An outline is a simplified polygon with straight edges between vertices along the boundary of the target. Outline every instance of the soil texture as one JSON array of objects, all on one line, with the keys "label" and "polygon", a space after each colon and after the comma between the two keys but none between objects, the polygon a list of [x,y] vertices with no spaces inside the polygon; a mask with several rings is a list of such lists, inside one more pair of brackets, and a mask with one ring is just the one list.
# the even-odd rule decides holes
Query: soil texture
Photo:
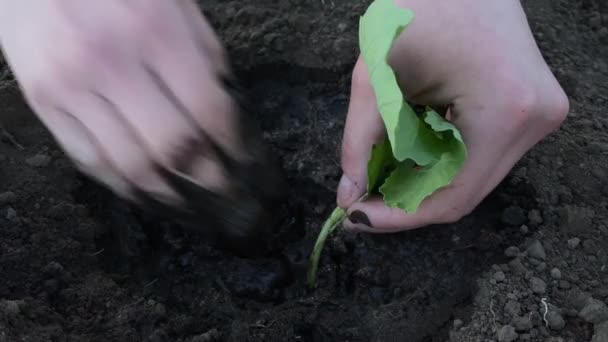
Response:
[{"label": "soil texture", "polygon": [[329,239],[321,261],[318,289],[311,291],[304,286],[308,256],[322,223],[335,205],[335,191],[340,175],[339,150],[349,93],[350,72],[357,55],[357,23],[370,1],[318,0],[209,0],[201,6],[223,40],[254,104],[253,113],[264,132],[264,137],[281,159],[290,183],[289,218],[284,221],[283,249],[268,258],[241,259],[206,242],[200,235],[133,208],[79,174],[25,104],[16,90],[5,89],[0,92],[2,133],[0,144],[0,341],[176,341],[187,342],[236,341],[568,341],[606,341],[608,334],[608,167],[608,79],[608,6],[602,0],[528,0],[522,1],[541,50],[571,99],[571,113],[561,130],[541,142],[519,162],[502,184],[470,215],[457,223],[391,235],[337,233]]}]

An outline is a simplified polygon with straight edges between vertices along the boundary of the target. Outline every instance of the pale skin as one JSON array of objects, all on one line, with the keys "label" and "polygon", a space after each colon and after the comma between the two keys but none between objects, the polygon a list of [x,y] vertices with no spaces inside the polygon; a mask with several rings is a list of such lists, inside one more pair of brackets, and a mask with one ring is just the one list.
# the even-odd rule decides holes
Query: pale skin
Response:
[{"label": "pale skin", "polygon": [[[220,75],[230,74],[221,43],[192,0],[114,0],[87,2],[76,0],[0,0],[0,41],[5,55],[16,76],[29,104],[80,168],[125,198],[131,198],[128,182],[179,203],[179,198],[150,166],[155,162],[170,168],[190,140],[199,138],[198,130],[208,132],[234,159],[245,160],[250,156],[235,128],[237,124],[233,100],[220,83]],[[449,117],[461,131],[470,153],[464,167],[451,185],[425,200],[417,212],[410,214],[386,207],[378,197],[358,202],[366,187],[366,165],[372,145],[384,138],[384,131],[364,64],[359,60],[353,70],[352,90],[342,148],[343,177],[338,190],[337,203],[350,214],[344,225],[350,229],[378,233],[415,229],[433,224],[454,222],[471,212],[497,185],[525,153],[547,135],[559,128],[569,109],[568,99],[545,62],[534,40],[519,1],[439,0],[396,0],[396,5],[414,10],[415,18],[391,51],[390,62],[408,99],[417,103],[449,107]],[[229,192],[231,180],[227,178],[222,165],[213,154],[201,153],[188,162],[187,174],[198,183],[216,192]]]},{"label": "pale skin", "polygon": [[[30,105],[65,150],[82,170],[107,185],[120,196],[132,198],[129,181],[147,191],[161,194],[167,201],[178,197],[151,167],[153,161],[171,168],[188,147],[190,141],[203,139],[196,130],[203,129],[231,154],[240,159],[248,158],[236,132],[233,100],[220,83],[219,76],[228,73],[223,48],[213,31],[192,1],[137,0],[133,1],[118,0],[87,2],[76,0],[34,0],[16,1],[4,0],[2,4],[3,14],[0,23],[2,48]],[[188,161],[189,168],[186,172],[201,184],[215,191],[227,190],[229,181],[223,177],[222,166],[211,153],[203,153]]]}]

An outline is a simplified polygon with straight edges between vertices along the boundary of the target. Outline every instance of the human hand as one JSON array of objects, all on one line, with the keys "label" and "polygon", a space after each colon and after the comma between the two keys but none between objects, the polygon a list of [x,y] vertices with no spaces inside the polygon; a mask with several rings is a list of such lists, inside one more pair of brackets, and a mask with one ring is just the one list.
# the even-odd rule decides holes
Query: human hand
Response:
[{"label": "human hand", "polygon": [[338,189],[338,206],[347,209],[348,218],[344,224],[346,228],[377,233],[416,229],[427,225],[454,222],[468,214],[491,192],[525,153],[543,138],[558,128],[569,110],[568,99],[545,62],[533,38],[520,2],[516,0],[494,1],[465,0],[443,1],[413,0],[395,0],[398,6],[414,11],[414,19],[396,41],[389,57],[389,61],[408,100],[418,104],[448,107],[448,117],[460,130],[468,150],[468,157],[461,171],[450,185],[438,191],[423,201],[416,213],[405,213],[399,209],[386,207],[381,198],[372,198],[360,203],[356,200],[365,193],[367,182],[367,164],[373,144],[383,141],[385,132],[365,66],[360,57],[353,71],[351,95],[342,147],[342,160],[343,176]]},{"label": "human hand", "polygon": [[82,171],[109,187],[117,194],[146,206],[157,206],[163,210],[176,210],[176,215],[190,219],[200,218],[199,224],[210,230],[225,229],[228,235],[247,235],[269,209],[263,206],[281,195],[280,171],[269,159],[259,138],[243,121],[239,107],[227,87],[232,78],[221,44],[193,1],[135,0],[79,1],[26,0],[18,1],[0,0],[0,43],[28,102],[62,147]]}]

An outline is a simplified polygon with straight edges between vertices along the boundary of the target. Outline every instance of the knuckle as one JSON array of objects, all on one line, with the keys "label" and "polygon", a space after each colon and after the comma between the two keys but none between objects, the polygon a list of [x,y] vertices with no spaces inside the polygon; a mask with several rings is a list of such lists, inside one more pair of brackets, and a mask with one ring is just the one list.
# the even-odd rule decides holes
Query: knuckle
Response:
[{"label": "knuckle", "polygon": [[173,40],[171,27],[174,23],[170,20],[165,12],[165,8],[161,4],[154,2],[135,11],[131,18],[130,24],[132,28],[132,32],[136,35],[138,39],[142,39],[146,44],[153,44],[159,42],[167,43]]},{"label": "knuckle", "polygon": [[505,88],[505,93],[504,91],[505,99],[503,105],[503,109],[505,113],[510,116],[510,120],[506,122],[510,124],[510,128],[517,130],[526,125],[533,114],[537,105],[538,99],[536,90],[526,85],[519,83],[513,84],[502,84]]},{"label": "knuckle", "polygon": [[53,81],[60,85],[67,86],[80,85],[86,81],[84,75],[89,75],[97,69],[102,68],[111,64],[105,57],[112,53],[112,46],[104,42],[110,40],[103,33],[85,32],[78,33],[76,38],[60,51],[49,54],[49,58],[46,62],[45,73],[44,77]]},{"label": "knuckle", "polygon": [[570,105],[569,100],[567,96],[563,90],[560,88],[554,91],[554,92],[548,100],[549,104],[545,111],[545,120],[549,129],[554,130],[558,129],[564,121],[565,121],[570,109]]},{"label": "knuckle", "polygon": [[505,101],[503,101],[503,108],[505,113],[510,116],[506,129],[518,131],[527,126],[532,124],[539,128],[538,132],[548,133],[558,128],[566,118],[569,110],[569,102],[568,98],[560,86],[548,86],[542,89],[533,86],[511,81],[505,85]]}]

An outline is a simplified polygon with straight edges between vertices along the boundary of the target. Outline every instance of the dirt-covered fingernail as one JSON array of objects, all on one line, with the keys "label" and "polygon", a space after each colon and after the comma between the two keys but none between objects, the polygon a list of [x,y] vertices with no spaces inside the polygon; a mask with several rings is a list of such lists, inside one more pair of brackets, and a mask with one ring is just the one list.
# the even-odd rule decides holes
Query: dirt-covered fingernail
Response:
[{"label": "dirt-covered fingernail", "polygon": [[359,210],[354,210],[354,211],[350,213],[348,217],[350,221],[351,222],[356,225],[360,224],[365,225],[369,227],[372,227],[371,223],[368,217],[363,211]]}]

